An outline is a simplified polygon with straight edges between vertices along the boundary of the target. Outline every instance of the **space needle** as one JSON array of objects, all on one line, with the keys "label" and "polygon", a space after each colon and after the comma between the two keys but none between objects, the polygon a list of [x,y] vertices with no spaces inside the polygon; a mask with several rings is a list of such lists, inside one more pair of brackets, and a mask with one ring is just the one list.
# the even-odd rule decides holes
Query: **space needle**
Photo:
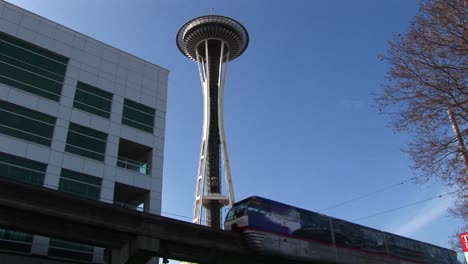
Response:
[{"label": "space needle", "polygon": [[[223,103],[224,85],[228,63],[241,55],[247,48],[249,41],[248,33],[243,25],[233,19],[224,16],[214,15],[207,15],[192,19],[184,24],[178,31],[176,40],[179,50],[190,59],[197,62],[200,78],[203,97],[203,130],[195,195],[193,215],[193,222],[200,224],[205,220],[208,227],[221,228],[221,209],[225,206],[234,204],[234,194],[226,141],[224,130]],[[222,193],[222,174],[224,174],[225,184],[227,188],[227,193]]]}]

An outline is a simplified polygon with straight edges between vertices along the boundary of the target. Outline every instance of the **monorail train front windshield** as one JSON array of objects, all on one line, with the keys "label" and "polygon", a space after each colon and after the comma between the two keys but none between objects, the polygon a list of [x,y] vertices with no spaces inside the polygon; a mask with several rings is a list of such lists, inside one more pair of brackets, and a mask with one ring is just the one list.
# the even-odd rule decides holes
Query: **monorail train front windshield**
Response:
[{"label": "monorail train front windshield", "polygon": [[253,199],[236,204],[230,211],[229,211],[227,216],[225,222],[228,222],[236,219],[249,214],[250,212],[257,213],[265,214],[266,213],[265,206],[260,201]]},{"label": "monorail train front windshield", "polygon": [[226,222],[228,222],[240,217],[244,216],[246,211],[247,203],[242,203],[244,204],[237,205],[232,208],[231,208],[226,217],[225,223]]}]

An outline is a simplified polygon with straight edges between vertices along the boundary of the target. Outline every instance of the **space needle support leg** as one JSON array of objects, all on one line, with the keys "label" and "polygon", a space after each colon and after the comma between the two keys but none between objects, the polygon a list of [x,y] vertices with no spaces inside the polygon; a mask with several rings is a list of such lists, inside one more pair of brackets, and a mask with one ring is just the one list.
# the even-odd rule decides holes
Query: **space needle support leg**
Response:
[{"label": "space needle support leg", "polygon": [[209,80],[208,59],[208,55],[205,60],[196,52],[199,70],[202,91],[203,97],[203,127],[202,142],[200,150],[200,157],[196,188],[195,194],[195,198],[193,216],[193,223],[201,224],[202,219],[203,199],[204,194],[205,190],[206,180],[206,169],[207,150],[208,144],[207,140],[209,136],[209,128],[210,112],[209,110],[210,100],[208,88]]},{"label": "space needle support leg", "polygon": [[[229,51],[224,57],[224,50],[225,46],[228,47],[227,43],[221,40],[221,50],[220,63],[218,78],[218,85],[219,89],[218,98],[218,111],[219,115],[218,122],[220,138],[221,147],[223,163],[224,167],[224,174],[228,191],[229,205],[231,206],[235,201],[232,180],[229,160],[228,155],[227,146],[224,129],[224,120],[223,105],[224,87],[225,79],[227,71],[229,58]],[[225,61],[225,63],[222,62]]]}]

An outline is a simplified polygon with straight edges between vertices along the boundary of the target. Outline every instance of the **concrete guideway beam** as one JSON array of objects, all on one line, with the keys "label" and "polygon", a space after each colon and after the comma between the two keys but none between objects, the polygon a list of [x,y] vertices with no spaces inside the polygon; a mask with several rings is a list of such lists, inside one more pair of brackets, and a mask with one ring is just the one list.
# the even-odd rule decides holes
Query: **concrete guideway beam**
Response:
[{"label": "concrete guideway beam", "polygon": [[[229,256],[233,259],[246,258],[249,254],[242,242],[240,234],[223,231],[155,215],[130,210],[102,202],[85,199],[50,189],[12,181],[0,178],[0,226],[30,233],[84,243],[110,249],[115,254],[120,255],[118,263],[126,263],[122,255],[128,255],[129,259],[136,258],[147,255],[192,261],[201,260],[207,260],[206,256],[214,255]],[[198,252],[191,252],[195,247]]]},{"label": "concrete guideway beam", "polygon": [[323,262],[295,261],[283,256],[265,256],[254,254],[246,249],[241,234],[217,229],[123,208],[97,201],[85,199],[55,190],[7,180],[0,177],[0,226],[20,231],[93,245],[106,248],[109,262],[120,264],[142,264],[152,257],[158,257],[207,264],[263,264],[290,264],[321,263]]},{"label": "concrete guideway beam", "polygon": [[119,249],[112,249],[110,258],[111,260],[111,264],[122,264],[143,263],[147,263],[151,258],[156,256],[156,254],[159,250],[160,246],[160,240],[153,238],[141,236],[136,236],[123,246]]}]

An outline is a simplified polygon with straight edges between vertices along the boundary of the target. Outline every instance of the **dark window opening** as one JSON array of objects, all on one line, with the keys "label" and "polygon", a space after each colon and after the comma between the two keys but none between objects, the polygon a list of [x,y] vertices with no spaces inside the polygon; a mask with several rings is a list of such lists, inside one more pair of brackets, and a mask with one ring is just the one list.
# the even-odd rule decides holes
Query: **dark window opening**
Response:
[{"label": "dark window opening", "polygon": [[153,148],[123,139],[120,139],[119,146],[117,166],[123,168],[137,172],[141,174],[150,174],[152,154],[152,149]]},{"label": "dark window opening", "polygon": [[114,204],[121,207],[127,208],[133,210],[144,212],[149,212],[149,195],[150,191],[136,187],[116,182],[114,189]]}]

